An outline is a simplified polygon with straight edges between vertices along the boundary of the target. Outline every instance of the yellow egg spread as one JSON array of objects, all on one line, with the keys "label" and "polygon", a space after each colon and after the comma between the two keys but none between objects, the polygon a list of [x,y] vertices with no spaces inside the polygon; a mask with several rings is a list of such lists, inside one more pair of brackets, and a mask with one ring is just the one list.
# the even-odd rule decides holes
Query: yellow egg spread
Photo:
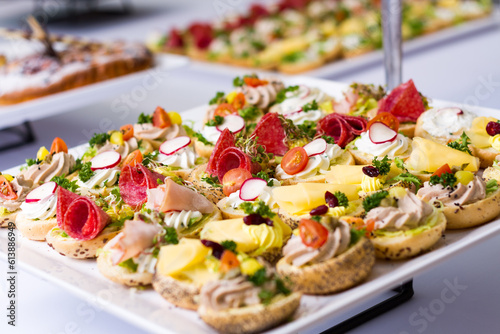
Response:
[{"label": "yellow egg spread", "polygon": [[472,145],[478,148],[487,148],[492,146],[490,140],[490,135],[486,131],[486,127],[489,122],[496,122],[498,119],[491,117],[486,117],[480,116],[482,117],[477,117],[473,120],[471,128],[465,133],[469,136]]},{"label": "yellow egg spread", "polygon": [[489,137],[489,142],[492,147],[498,151],[500,151],[500,135],[496,135],[491,137]]},{"label": "yellow egg spread", "polygon": [[372,177],[365,175],[364,174],[362,178],[361,187],[362,191],[367,192],[373,192],[379,190],[383,188],[383,184],[381,181],[380,177]]}]

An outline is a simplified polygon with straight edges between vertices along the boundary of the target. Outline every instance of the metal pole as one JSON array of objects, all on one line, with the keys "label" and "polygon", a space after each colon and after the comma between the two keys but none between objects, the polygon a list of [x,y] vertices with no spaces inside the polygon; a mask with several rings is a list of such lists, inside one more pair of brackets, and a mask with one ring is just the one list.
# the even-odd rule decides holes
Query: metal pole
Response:
[{"label": "metal pole", "polygon": [[382,15],[383,37],[384,60],[385,66],[386,84],[389,91],[401,84],[402,80],[402,34],[401,30],[402,18],[402,0],[382,0]]}]

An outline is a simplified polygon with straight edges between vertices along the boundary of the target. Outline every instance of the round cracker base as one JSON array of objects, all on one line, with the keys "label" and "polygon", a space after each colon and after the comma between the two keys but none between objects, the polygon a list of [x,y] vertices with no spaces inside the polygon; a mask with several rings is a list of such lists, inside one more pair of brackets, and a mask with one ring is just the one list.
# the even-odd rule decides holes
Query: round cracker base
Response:
[{"label": "round cracker base", "polygon": [[334,258],[323,262],[302,267],[296,267],[288,263],[283,258],[278,262],[276,267],[279,274],[284,277],[291,280],[294,290],[309,294],[319,295],[335,293],[349,288],[363,281],[369,274],[375,262],[374,248],[371,242],[367,238],[362,238],[357,244],[351,247],[345,252]]},{"label": "round cracker base", "polygon": [[42,220],[36,220],[28,219],[22,212],[17,215],[15,225],[16,223],[16,227],[23,236],[31,240],[42,241],[46,240],[46,236],[51,229],[57,226],[57,219],[53,218]]},{"label": "round cracker base", "polygon": [[198,296],[200,292],[200,287],[190,283],[181,281],[168,276],[162,275],[156,272],[153,277],[152,285],[155,291],[159,293],[162,297],[171,303],[179,307],[192,310],[198,310]]},{"label": "round cracker base", "polygon": [[5,228],[9,227],[9,224],[14,224],[15,226],[15,222],[17,218],[17,216],[20,211],[19,210],[12,213],[0,217],[0,228]]},{"label": "round cracker base", "polygon": [[201,180],[202,176],[205,172],[207,164],[203,164],[194,169],[188,176],[187,181],[191,182],[192,184],[198,192],[206,197],[210,201],[215,204],[225,197],[222,187],[215,187]]},{"label": "round cracker base", "polygon": [[221,333],[231,333],[246,334],[259,332],[276,326],[282,323],[292,316],[300,305],[301,293],[294,292],[288,296],[276,296],[269,305],[260,304],[238,308],[233,308],[221,311],[215,311],[201,306],[198,311],[201,318],[208,324]]},{"label": "round cracker base", "polygon": [[148,272],[141,273],[133,272],[126,268],[122,267],[118,265],[113,265],[111,260],[110,253],[104,251],[99,254],[97,258],[97,266],[101,274],[112,281],[120,284],[132,287],[137,286],[146,286],[152,283],[153,278],[153,274]]},{"label": "round cracker base", "polygon": [[462,229],[474,227],[488,222],[500,215],[500,189],[491,195],[480,201],[462,206],[458,207],[444,207],[443,212],[447,220],[446,229]]}]

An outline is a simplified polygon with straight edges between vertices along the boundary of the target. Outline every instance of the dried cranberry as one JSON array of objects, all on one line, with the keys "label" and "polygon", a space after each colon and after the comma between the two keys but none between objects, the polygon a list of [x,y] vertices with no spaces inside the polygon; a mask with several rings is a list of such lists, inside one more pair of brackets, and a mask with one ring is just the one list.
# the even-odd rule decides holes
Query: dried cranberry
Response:
[{"label": "dried cranberry", "polygon": [[322,215],[327,213],[328,211],[328,207],[325,205],[321,205],[315,208],[310,211],[310,215],[313,216]]},{"label": "dried cranberry", "polygon": [[338,198],[333,194],[331,192],[327,191],[325,194],[325,201],[328,206],[332,208],[334,208],[338,206],[339,204]]},{"label": "dried cranberry", "polygon": [[500,123],[491,121],[491,122],[488,123],[486,127],[486,131],[490,136],[494,136],[498,134],[500,134]]},{"label": "dried cranberry", "polygon": [[256,213],[255,214],[251,214],[247,216],[244,217],[243,220],[246,225],[258,225],[265,224],[269,226],[273,226],[273,222],[271,219],[262,217],[262,216]]},{"label": "dried cranberry", "polygon": [[212,248],[212,255],[218,259],[220,260],[225,249],[219,243],[212,241],[204,239],[202,239],[201,242],[204,246],[211,248]]},{"label": "dried cranberry", "polygon": [[373,166],[366,166],[362,168],[363,173],[368,176],[371,177],[376,177],[380,174],[379,169]]}]

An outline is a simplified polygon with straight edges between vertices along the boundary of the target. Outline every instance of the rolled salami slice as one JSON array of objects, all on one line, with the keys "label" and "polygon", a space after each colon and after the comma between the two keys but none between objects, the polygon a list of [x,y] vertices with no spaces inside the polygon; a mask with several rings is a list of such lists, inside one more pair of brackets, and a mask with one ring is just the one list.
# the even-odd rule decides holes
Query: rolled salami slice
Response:
[{"label": "rolled salami slice", "polygon": [[333,113],[326,116],[318,122],[317,130],[316,135],[319,136],[325,135],[333,138],[336,144],[343,148],[351,141],[355,138],[355,137],[349,124],[338,114]]},{"label": "rolled salami slice", "polygon": [[89,198],[75,194],[61,187],[58,187],[57,194],[57,219],[58,227],[69,235],[71,238],[79,240],[92,240],[102,231],[109,222],[110,218],[94,201]]},{"label": "rolled salami slice", "polygon": [[223,151],[220,157],[217,166],[218,174],[219,181],[221,182],[226,172],[232,169],[238,168],[242,168],[248,170],[251,174],[253,165],[250,157],[238,148],[234,147],[230,147]]},{"label": "rolled salami slice", "polygon": [[210,175],[218,175],[217,168],[217,164],[222,152],[226,149],[230,147],[235,147],[235,139],[233,134],[228,129],[224,129],[219,137],[219,138],[210,157],[207,165],[206,172]]},{"label": "rolled salami slice", "polygon": [[378,103],[379,107],[378,113],[385,112],[389,112],[397,118],[401,122],[416,122],[419,116],[425,111],[425,107],[423,103],[422,98],[415,86],[413,80],[410,79],[408,82],[402,84],[394,89]]},{"label": "rolled salami slice", "polygon": [[121,197],[125,203],[133,207],[137,207],[145,203],[147,199],[147,189],[150,189],[158,187],[158,178],[163,182],[165,178],[164,176],[158,173],[151,171],[142,164],[139,164],[135,166],[126,165],[122,168],[119,181],[119,186]]},{"label": "rolled salami slice", "polygon": [[283,156],[289,149],[287,144],[285,143],[286,139],[286,133],[277,113],[268,113],[262,117],[251,136],[253,138],[257,138],[257,144],[263,146],[267,153],[272,153],[276,155]]}]

